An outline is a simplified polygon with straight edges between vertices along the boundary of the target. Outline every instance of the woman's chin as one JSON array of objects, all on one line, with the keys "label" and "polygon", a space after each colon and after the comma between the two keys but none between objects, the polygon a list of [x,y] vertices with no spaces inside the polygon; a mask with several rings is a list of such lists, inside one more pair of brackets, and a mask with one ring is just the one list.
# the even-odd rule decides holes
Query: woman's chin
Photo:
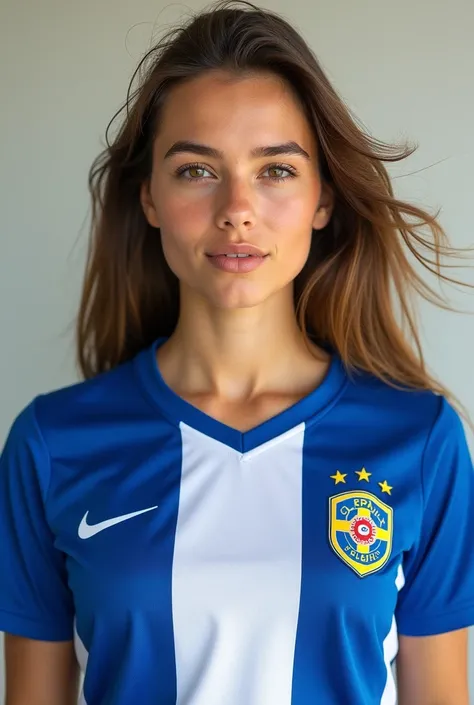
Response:
[{"label": "woman's chin", "polygon": [[205,297],[209,304],[214,308],[231,311],[241,309],[252,308],[264,303],[274,292],[257,285],[253,284],[250,286],[244,286],[234,285],[229,287],[217,289],[213,291],[206,290]]},{"label": "woman's chin", "polygon": [[186,300],[192,308],[197,304],[199,309],[204,302],[204,307],[228,311],[253,308],[264,304],[267,306],[272,300],[277,306],[289,298],[293,302],[293,281],[272,282],[267,278],[253,278],[233,277],[226,281],[217,281],[211,277],[204,281],[200,280],[185,284],[181,283],[181,300]]},{"label": "woman's chin", "polygon": [[266,297],[258,296],[248,296],[216,297],[209,302],[214,308],[229,311],[252,308],[264,303]]}]

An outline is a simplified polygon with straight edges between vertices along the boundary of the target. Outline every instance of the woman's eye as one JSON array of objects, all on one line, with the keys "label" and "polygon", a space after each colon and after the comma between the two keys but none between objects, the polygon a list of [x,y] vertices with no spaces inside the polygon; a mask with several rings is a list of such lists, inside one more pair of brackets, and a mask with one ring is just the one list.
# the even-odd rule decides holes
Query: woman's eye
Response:
[{"label": "woman's eye", "polygon": [[276,181],[283,181],[296,176],[296,173],[291,169],[287,167],[274,165],[267,168],[265,173],[269,171],[269,179]]},{"label": "woman's eye", "polygon": [[179,169],[176,176],[184,178],[189,181],[196,181],[200,180],[205,177],[206,173],[212,177],[209,171],[203,167],[198,165],[189,165]]},{"label": "woman's eye", "polygon": [[[181,167],[177,170],[176,174],[178,178],[183,178],[189,181],[200,181],[209,177],[214,178],[214,175],[203,166],[196,164]],[[267,168],[263,173],[264,177],[267,173],[269,180],[280,182],[296,176],[296,172],[289,167],[277,165],[274,165]]]}]

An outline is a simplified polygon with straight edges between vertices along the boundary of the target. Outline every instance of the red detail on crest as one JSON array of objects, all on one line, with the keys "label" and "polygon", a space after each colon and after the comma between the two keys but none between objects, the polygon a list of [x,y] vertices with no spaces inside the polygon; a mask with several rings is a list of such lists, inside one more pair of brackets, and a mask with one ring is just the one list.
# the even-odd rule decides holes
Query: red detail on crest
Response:
[{"label": "red detail on crest", "polygon": [[357,544],[370,545],[374,543],[376,539],[376,527],[371,518],[357,516],[351,521],[350,528],[350,533],[352,538]]}]

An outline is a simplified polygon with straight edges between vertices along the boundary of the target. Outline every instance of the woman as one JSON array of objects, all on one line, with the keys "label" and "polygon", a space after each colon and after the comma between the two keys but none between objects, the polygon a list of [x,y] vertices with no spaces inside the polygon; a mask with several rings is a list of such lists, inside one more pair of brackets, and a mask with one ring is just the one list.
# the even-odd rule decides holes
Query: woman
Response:
[{"label": "woman", "polygon": [[[78,697],[74,652],[86,676],[80,702],[89,705],[389,705],[398,697],[391,666],[396,657],[400,705],[467,705],[466,628],[474,622],[474,559],[468,526],[474,509],[473,471],[462,426],[446,391],[426,372],[421,355],[405,339],[394,312],[397,303],[416,340],[406,293],[408,285],[428,293],[408,263],[408,251],[425,242],[435,258],[441,252],[443,231],[433,217],[395,198],[383,163],[411,153],[376,142],[358,128],[301,37],[278,16],[251,6],[222,3],[171,34],[147,56],[120,131],[92,167],[90,181],[93,203],[92,242],[78,322],[78,356],[86,382],[36,398],[15,420],[2,457],[0,505],[1,542],[0,625],[6,636],[7,705],[67,705]],[[434,239],[418,232],[425,223]],[[418,254],[428,268],[431,258]]]}]

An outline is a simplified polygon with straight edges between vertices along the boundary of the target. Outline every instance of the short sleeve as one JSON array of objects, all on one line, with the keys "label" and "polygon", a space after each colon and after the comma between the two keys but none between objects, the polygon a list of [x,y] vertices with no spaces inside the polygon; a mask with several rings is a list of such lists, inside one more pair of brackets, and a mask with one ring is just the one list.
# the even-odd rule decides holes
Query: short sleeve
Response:
[{"label": "short sleeve", "polygon": [[425,448],[422,469],[423,510],[418,540],[410,552],[406,553],[403,565],[405,583],[399,594],[396,616],[399,633],[408,636],[424,636],[457,630],[474,624],[474,544],[473,540],[474,514],[474,472],[463,426],[458,415],[445,399],[440,396],[440,409]]},{"label": "short sleeve", "polygon": [[35,416],[34,401],[16,419],[10,431],[0,459],[0,630],[20,636],[47,641],[65,641],[73,638],[73,601],[67,582],[64,556],[54,545],[54,538],[46,519],[45,500],[50,474],[49,455]]}]

